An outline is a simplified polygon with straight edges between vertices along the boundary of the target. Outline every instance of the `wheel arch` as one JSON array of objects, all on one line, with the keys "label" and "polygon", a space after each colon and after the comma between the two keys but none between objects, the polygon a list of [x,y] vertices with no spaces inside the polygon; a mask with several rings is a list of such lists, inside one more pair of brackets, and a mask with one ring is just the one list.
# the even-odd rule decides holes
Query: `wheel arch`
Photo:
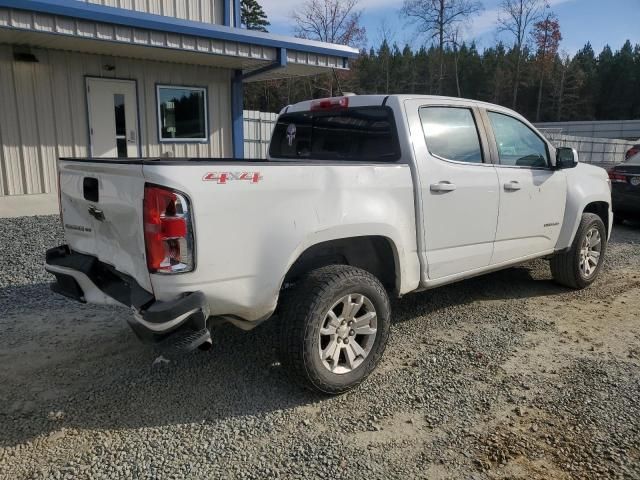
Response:
[{"label": "wheel arch", "polygon": [[586,205],[584,209],[583,208],[583,213],[592,213],[597,215],[600,217],[604,224],[607,235],[608,236],[610,232],[609,213],[609,204],[604,201],[593,201]]},{"label": "wheel arch", "polygon": [[330,265],[339,264],[348,265],[361,268],[376,276],[387,289],[397,294],[401,291],[402,271],[400,257],[396,243],[389,237],[382,235],[360,235],[322,240],[307,246],[298,253],[290,264],[281,283],[281,288],[286,288],[288,284],[294,283],[307,272]]}]

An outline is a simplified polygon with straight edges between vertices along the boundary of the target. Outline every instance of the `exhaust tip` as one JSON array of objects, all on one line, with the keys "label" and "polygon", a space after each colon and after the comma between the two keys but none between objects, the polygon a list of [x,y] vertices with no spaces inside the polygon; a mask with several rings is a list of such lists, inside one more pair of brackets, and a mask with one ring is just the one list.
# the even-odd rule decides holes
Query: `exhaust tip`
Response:
[{"label": "exhaust tip", "polygon": [[204,340],[201,344],[197,346],[197,349],[204,352],[211,350],[211,349],[213,345],[211,338]]}]

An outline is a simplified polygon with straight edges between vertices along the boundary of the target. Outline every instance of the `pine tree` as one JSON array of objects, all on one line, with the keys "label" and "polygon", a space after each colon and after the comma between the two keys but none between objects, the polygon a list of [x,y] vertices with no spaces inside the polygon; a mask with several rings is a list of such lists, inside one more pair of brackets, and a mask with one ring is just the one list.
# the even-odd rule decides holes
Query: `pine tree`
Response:
[{"label": "pine tree", "polygon": [[262,7],[257,0],[241,0],[241,22],[247,29],[267,32],[267,27],[271,24],[268,20],[267,16]]}]

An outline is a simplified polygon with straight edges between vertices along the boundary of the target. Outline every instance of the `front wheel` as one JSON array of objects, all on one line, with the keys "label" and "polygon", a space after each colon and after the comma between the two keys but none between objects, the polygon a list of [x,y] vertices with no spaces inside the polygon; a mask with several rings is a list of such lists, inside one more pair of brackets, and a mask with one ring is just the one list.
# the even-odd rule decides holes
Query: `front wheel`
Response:
[{"label": "front wheel", "polygon": [[341,265],[333,265],[315,270],[306,275],[283,299],[281,322],[280,354],[282,362],[294,378],[310,389],[326,394],[340,394],[352,389],[366,379],[380,361],[388,340],[390,328],[390,308],[388,296],[380,281],[370,273],[358,268]]},{"label": "front wheel", "polygon": [[557,254],[550,260],[551,271],[555,281],[571,288],[580,289],[588,286],[595,281],[602,267],[607,246],[607,236],[604,224],[598,215],[591,213],[584,213],[571,248],[566,252]]}]

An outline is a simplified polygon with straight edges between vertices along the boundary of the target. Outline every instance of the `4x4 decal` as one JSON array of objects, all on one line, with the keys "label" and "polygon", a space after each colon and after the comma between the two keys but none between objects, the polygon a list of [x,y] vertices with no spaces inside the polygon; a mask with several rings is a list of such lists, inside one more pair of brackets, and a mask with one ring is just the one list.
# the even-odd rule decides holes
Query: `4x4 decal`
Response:
[{"label": "4x4 decal", "polygon": [[253,184],[257,184],[263,178],[259,172],[208,172],[203,177],[203,181],[208,182],[215,182],[218,184],[226,184],[232,181],[247,181]]}]

